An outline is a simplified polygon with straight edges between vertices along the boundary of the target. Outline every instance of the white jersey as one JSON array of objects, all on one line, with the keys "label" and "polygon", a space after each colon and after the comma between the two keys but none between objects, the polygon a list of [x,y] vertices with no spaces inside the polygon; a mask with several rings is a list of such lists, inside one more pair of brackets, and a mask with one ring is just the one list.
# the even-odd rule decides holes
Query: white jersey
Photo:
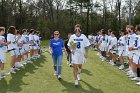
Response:
[{"label": "white jersey", "polygon": [[[2,46],[4,45],[0,44],[0,53],[3,53],[7,51],[7,46]],[[1,39],[2,43],[6,43],[6,40],[4,36],[0,36],[0,41]]]},{"label": "white jersey", "polygon": [[140,35],[137,35],[135,38],[135,39],[133,44],[135,49],[136,48],[139,50],[134,50],[134,54],[135,53],[140,56]]},{"label": "white jersey", "polygon": [[34,35],[30,34],[29,35],[29,41],[34,41]]},{"label": "white jersey", "polygon": [[109,36],[108,35],[107,46],[109,46],[109,44],[111,40],[111,38],[113,37]]},{"label": "white jersey", "polygon": [[88,36],[88,37],[90,44],[94,44],[95,42],[95,37],[91,35]]},{"label": "white jersey", "polygon": [[113,50],[117,50],[117,38],[115,37],[111,37],[111,39],[109,43],[109,49]]},{"label": "white jersey", "polygon": [[118,41],[118,50],[121,51],[125,51],[126,49],[126,41],[125,36],[121,36]]},{"label": "white jersey", "polygon": [[103,47],[107,47],[107,43],[108,37],[107,35],[103,36],[102,36],[100,40],[100,44],[101,42],[100,46]]},{"label": "white jersey", "polygon": [[68,43],[68,45],[69,47],[71,42],[76,42],[77,46],[75,52],[75,54],[79,54],[83,56],[84,56],[85,47],[88,47],[90,44],[89,40],[87,38],[84,34],[79,35],[81,36],[76,36],[76,34],[75,34],[71,36]]},{"label": "white jersey", "polygon": [[12,34],[9,33],[7,36],[7,41],[8,41],[12,42],[8,45],[8,50],[11,50],[17,48],[16,36]]},{"label": "white jersey", "polygon": [[34,36],[34,41],[36,46],[39,46],[40,42],[40,40],[39,36],[35,35]]},{"label": "white jersey", "polygon": [[127,46],[130,47],[135,46],[133,45],[136,37],[136,34],[129,34],[127,37]]}]

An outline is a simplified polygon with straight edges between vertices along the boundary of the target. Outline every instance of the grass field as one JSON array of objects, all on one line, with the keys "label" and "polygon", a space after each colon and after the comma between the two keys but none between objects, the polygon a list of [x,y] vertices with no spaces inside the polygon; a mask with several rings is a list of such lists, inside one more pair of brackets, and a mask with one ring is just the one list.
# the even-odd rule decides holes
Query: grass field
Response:
[{"label": "grass field", "polygon": [[[3,78],[0,82],[0,93],[140,93],[140,87],[135,85],[136,82],[132,82],[125,74],[125,73],[112,66],[111,65],[106,63],[102,63],[101,61],[96,55],[97,52],[90,50],[88,59],[87,60],[87,64],[84,65],[82,70],[81,77],[80,86],[77,88],[74,87],[73,70],[72,68],[67,65],[65,54],[63,60],[62,79],[61,81],[57,80],[57,79],[53,74],[52,60],[50,55],[47,53],[43,53],[43,54],[40,59],[38,59],[32,63],[27,64],[27,65],[15,74],[11,76],[12,75],[8,75],[4,80]],[[9,60],[10,58],[8,56],[6,66],[6,70],[8,73],[9,69]],[[42,45],[45,45],[44,41]],[[48,56],[47,58],[45,57]]]}]

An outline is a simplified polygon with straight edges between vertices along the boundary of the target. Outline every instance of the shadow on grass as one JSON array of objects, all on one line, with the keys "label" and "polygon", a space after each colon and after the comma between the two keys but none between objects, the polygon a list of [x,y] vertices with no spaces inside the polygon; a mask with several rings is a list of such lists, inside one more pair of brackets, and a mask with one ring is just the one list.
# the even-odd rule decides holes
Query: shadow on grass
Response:
[{"label": "shadow on grass", "polygon": [[62,92],[73,93],[102,93],[104,92],[100,89],[97,89],[93,87],[89,84],[84,81],[79,81],[85,83],[88,87],[88,89],[83,89],[85,88],[81,86],[81,85],[80,83],[78,87],[76,87],[75,88],[74,83],[69,82],[63,80],[63,78],[60,82],[65,88],[66,89],[62,90]]},{"label": "shadow on grass", "polygon": [[27,72],[31,74],[35,73],[35,69],[36,71],[39,67],[43,67],[43,64],[45,64],[45,57],[43,54],[40,59],[38,59],[32,63],[27,64],[25,67],[26,68],[21,68],[21,70],[19,71],[17,71],[17,73],[10,76],[12,77],[10,81],[9,79],[9,83],[4,79],[3,78],[0,82],[0,93],[6,93],[11,91],[12,92],[18,92],[22,91],[22,90],[21,86],[26,85],[30,85],[25,83],[24,83],[22,79],[24,78],[22,77],[26,77],[29,75],[25,75]]},{"label": "shadow on grass", "polygon": [[94,76],[93,75],[90,71],[86,69],[82,69],[81,73],[84,73],[90,76]]}]

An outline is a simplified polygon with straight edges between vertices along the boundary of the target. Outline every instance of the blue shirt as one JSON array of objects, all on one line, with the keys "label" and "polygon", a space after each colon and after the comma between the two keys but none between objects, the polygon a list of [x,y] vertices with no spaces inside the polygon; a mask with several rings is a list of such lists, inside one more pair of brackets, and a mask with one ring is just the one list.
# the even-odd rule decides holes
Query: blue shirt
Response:
[{"label": "blue shirt", "polygon": [[50,42],[50,46],[52,49],[52,55],[54,56],[58,56],[63,54],[62,49],[64,47],[63,40],[61,39],[56,40],[52,39]]}]

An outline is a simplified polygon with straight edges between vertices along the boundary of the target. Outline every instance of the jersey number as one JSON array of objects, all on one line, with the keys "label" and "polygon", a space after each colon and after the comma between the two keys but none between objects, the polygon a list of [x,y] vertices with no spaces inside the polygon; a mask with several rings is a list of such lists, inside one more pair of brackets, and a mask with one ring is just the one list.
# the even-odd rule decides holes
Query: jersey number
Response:
[{"label": "jersey number", "polygon": [[77,48],[80,49],[81,47],[81,43],[79,42],[77,42]]}]

